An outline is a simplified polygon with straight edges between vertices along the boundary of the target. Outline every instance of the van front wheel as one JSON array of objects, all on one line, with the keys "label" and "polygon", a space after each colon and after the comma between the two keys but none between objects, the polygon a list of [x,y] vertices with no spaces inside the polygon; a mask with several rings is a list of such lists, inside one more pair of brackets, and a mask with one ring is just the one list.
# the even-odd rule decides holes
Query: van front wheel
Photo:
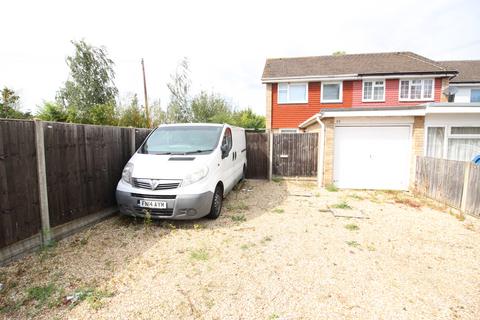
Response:
[{"label": "van front wheel", "polygon": [[220,215],[222,207],[223,199],[223,191],[221,185],[217,185],[213,196],[211,209],[210,213],[206,216],[209,219],[217,219]]}]

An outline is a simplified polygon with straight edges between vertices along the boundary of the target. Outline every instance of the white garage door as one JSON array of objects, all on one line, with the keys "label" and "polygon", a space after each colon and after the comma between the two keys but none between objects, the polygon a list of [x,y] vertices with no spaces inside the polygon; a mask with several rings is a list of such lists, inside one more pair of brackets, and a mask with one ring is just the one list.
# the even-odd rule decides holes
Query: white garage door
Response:
[{"label": "white garage door", "polygon": [[334,184],[341,188],[366,189],[379,189],[404,190],[408,189],[411,151],[411,135],[409,126],[373,126],[367,127],[354,126],[350,127],[335,127],[334,173]]}]

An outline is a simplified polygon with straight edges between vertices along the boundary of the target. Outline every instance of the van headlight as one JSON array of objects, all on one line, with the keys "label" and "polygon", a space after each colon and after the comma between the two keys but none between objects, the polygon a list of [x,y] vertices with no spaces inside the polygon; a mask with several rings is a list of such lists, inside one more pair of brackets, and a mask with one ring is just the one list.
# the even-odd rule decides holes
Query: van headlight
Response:
[{"label": "van headlight", "polygon": [[130,184],[132,184],[132,174],[134,166],[133,163],[128,162],[125,166],[122,173],[122,180],[127,183]]},{"label": "van headlight", "polygon": [[186,186],[194,183],[206,177],[208,173],[208,168],[207,166],[203,166],[199,168],[198,168],[194,171],[188,174],[187,175],[184,179],[182,185],[182,186]]}]

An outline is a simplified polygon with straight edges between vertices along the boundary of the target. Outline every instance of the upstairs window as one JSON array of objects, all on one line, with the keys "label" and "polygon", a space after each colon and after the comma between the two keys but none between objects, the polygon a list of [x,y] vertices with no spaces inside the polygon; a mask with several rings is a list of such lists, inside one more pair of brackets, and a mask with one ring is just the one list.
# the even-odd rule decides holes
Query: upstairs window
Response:
[{"label": "upstairs window", "polygon": [[277,101],[279,104],[298,103],[308,103],[308,83],[278,83],[278,96]]},{"label": "upstairs window", "polygon": [[471,91],[470,102],[480,102],[480,89],[472,89]]},{"label": "upstairs window", "polygon": [[342,91],[343,89],[342,82],[322,82],[321,93],[321,102],[324,103],[341,103],[342,101]]},{"label": "upstairs window", "polygon": [[404,101],[433,100],[434,90],[434,79],[412,79],[410,80],[400,80],[400,89],[399,100]]},{"label": "upstairs window", "polygon": [[385,80],[364,80],[363,83],[363,96],[362,101],[385,101]]}]

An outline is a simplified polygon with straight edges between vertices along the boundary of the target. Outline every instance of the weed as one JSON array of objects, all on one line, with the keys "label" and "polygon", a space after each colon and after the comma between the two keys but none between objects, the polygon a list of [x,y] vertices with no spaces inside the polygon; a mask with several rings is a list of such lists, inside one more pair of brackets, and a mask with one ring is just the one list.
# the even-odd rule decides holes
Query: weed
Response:
[{"label": "weed", "polygon": [[345,243],[349,246],[356,248],[360,247],[360,244],[356,241],[348,241]]},{"label": "weed", "polygon": [[42,286],[38,286],[32,287],[27,290],[27,294],[26,301],[36,301],[38,309],[46,305],[50,307],[54,306],[58,306],[61,302],[60,297],[63,289],[58,288],[54,283],[49,283],[48,285]]},{"label": "weed", "polygon": [[342,209],[352,209],[352,208],[346,201],[342,201],[342,202],[332,205],[333,208]]},{"label": "weed", "polygon": [[204,225],[198,224],[194,224],[193,227],[194,230],[197,230],[204,229]]},{"label": "weed", "polygon": [[145,229],[150,229],[150,228],[152,224],[151,210],[145,209],[143,211],[145,215],[144,220],[144,225]]},{"label": "weed", "polygon": [[421,203],[413,199],[400,197],[396,197],[394,201],[395,201],[395,203],[403,204],[409,206],[413,208],[419,208],[422,206]]},{"label": "weed", "polygon": [[209,255],[207,251],[208,250],[201,248],[203,249],[199,249],[193,250],[190,252],[190,257],[192,260],[205,261],[209,259]]},{"label": "weed", "polygon": [[92,309],[96,310],[100,309],[103,305],[103,298],[113,297],[113,293],[107,291],[101,290],[94,288],[87,288],[81,289],[76,291],[74,295],[76,297],[76,301],[71,305],[73,306],[77,304],[81,301],[86,301]]},{"label": "weed", "polygon": [[372,244],[368,244],[367,247],[368,251],[376,251],[376,247]]},{"label": "weed", "polygon": [[275,320],[280,318],[280,316],[278,314],[274,313],[272,314],[268,317],[268,320]]},{"label": "weed", "polygon": [[269,236],[265,236],[262,241],[265,242],[272,241],[272,238]]},{"label": "weed", "polygon": [[246,220],[246,218],[244,214],[238,214],[240,215],[235,215],[231,216],[232,221],[237,222],[245,222]]},{"label": "weed", "polygon": [[272,177],[272,181],[276,183],[282,182],[283,180],[283,178],[282,177],[274,176],[276,177]]},{"label": "weed", "polygon": [[460,214],[456,214],[455,217],[458,219],[456,220],[463,221],[465,220],[465,214],[464,216],[461,212]]},{"label": "weed", "polygon": [[284,213],[284,209],[282,208],[277,208],[273,210],[274,212],[279,214]]},{"label": "weed", "polygon": [[337,192],[338,190],[338,188],[333,184],[329,184],[325,186],[325,189],[330,192]]},{"label": "weed", "polygon": [[230,203],[226,205],[226,209],[230,211],[243,211],[249,209],[248,205],[245,203],[240,201],[240,202],[233,204],[234,203]]},{"label": "weed", "polygon": [[352,194],[348,196],[350,197],[357,200],[361,200],[365,199],[357,194]]},{"label": "weed", "polygon": [[355,231],[361,229],[355,224],[349,224],[345,225],[345,227],[346,229],[351,231]]},{"label": "weed", "polygon": [[246,250],[250,248],[255,246],[255,244],[253,243],[250,243],[246,244],[241,245],[241,247],[239,247],[243,250]]}]

